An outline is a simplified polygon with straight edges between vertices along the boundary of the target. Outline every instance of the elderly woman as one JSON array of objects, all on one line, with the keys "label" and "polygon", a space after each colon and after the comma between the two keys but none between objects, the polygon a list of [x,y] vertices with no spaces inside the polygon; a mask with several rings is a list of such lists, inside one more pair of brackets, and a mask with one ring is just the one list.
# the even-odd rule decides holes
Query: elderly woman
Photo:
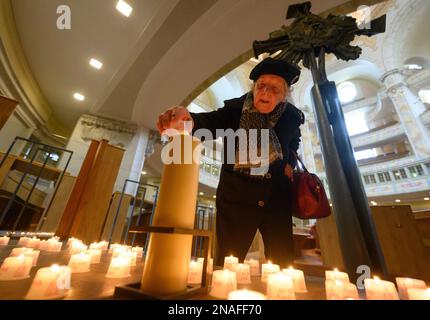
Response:
[{"label": "elderly woman", "polygon": [[[253,90],[239,98],[226,101],[224,107],[212,112],[195,114],[189,113],[185,107],[173,107],[160,115],[157,124],[160,133],[169,128],[183,129],[184,121],[192,121],[193,125],[192,129],[193,133],[202,128],[209,129],[215,140],[221,131],[216,129],[243,129],[248,133],[252,129],[269,131],[269,166],[265,175],[255,175],[251,173],[252,164],[243,163],[236,158],[234,163],[223,163],[217,192],[216,205],[217,209],[216,232],[218,248],[216,251],[215,264],[222,267],[224,256],[234,255],[243,261],[258,229],[263,237],[266,258],[282,266],[292,263],[294,255],[292,229],[291,194],[291,182],[293,178],[293,170],[297,163],[296,157],[301,135],[299,127],[304,123],[304,116],[302,112],[287,101],[290,86],[298,80],[300,69],[284,61],[268,58],[258,64],[249,75],[254,82]],[[247,144],[248,148],[252,145],[261,154],[261,142],[254,144]],[[227,149],[227,140],[224,136],[224,154]],[[237,143],[234,147],[237,155],[240,148]]]}]

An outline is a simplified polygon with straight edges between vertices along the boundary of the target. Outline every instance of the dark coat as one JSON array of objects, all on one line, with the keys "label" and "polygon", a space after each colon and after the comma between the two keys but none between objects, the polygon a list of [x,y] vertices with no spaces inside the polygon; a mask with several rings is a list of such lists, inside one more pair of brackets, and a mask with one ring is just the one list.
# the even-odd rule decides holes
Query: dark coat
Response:
[{"label": "dark coat", "polygon": [[[301,134],[299,126],[304,123],[305,118],[303,113],[292,104],[288,104],[283,114],[274,128],[281,145],[283,153],[283,160],[278,162],[270,167],[269,174],[266,174],[265,183],[261,183],[262,179],[248,178],[238,174],[233,171],[234,164],[223,164],[221,172],[220,180],[217,191],[217,203],[221,200],[239,203],[258,204],[261,200],[268,201],[272,194],[277,193],[282,194],[285,184],[289,184],[288,179],[284,176],[283,169],[287,161],[294,169],[297,164],[292,152],[297,152],[299,146]],[[246,94],[241,97],[225,101],[224,107],[212,112],[204,113],[191,113],[194,122],[193,133],[197,130],[203,128],[210,130],[214,138],[219,138],[216,134],[216,129],[228,129],[237,130],[239,127],[242,109],[246,96]]]}]

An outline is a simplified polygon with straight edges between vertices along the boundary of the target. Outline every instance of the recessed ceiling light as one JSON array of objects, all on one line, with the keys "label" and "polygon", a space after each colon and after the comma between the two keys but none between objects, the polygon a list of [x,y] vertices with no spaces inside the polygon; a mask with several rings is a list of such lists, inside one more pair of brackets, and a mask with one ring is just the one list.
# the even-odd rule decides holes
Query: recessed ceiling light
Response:
[{"label": "recessed ceiling light", "polygon": [[422,70],[423,68],[422,66],[415,64],[406,64],[405,67],[406,69],[413,70]]},{"label": "recessed ceiling light", "polygon": [[429,201],[430,199],[429,197],[425,197],[424,199],[425,201]]},{"label": "recessed ceiling light", "polygon": [[216,197],[216,195],[213,195],[214,200]]},{"label": "recessed ceiling light", "polygon": [[79,101],[83,101],[85,100],[85,96],[83,96],[83,95],[79,93],[75,93],[74,96],[75,99]]},{"label": "recessed ceiling light", "polygon": [[371,204],[374,206],[378,205],[377,204],[377,202],[373,201],[371,201]]},{"label": "recessed ceiling light", "polygon": [[90,63],[90,65],[97,69],[101,69],[103,65],[103,63],[96,59],[92,58],[89,63]]},{"label": "recessed ceiling light", "polygon": [[116,7],[117,10],[127,17],[129,17],[133,9],[129,4],[122,0],[119,0]]},{"label": "recessed ceiling light", "polygon": [[397,203],[401,202],[401,200],[397,199],[394,201]]},{"label": "recessed ceiling light", "polygon": [[202,192],[200,192],[199,195],[204,195],[204,193]]},{"label": "recessed ceiling light", "polygon": [[142,175],[146,175],[148,173],[146,171],[142,171]]}]

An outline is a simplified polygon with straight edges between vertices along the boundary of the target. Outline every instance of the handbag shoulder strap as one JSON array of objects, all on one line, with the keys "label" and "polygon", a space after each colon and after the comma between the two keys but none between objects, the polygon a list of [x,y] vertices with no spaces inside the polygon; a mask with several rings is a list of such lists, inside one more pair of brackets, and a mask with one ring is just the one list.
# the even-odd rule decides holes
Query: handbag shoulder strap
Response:
[{"label": "handbag shoulder strap", "polygon": [[306,167],[300,158],[295,151],[292,151],[292,153],[297,161],[299,164],[300,162],[300,164],[302,168],[305,172],[309,172],[308,171]]}]

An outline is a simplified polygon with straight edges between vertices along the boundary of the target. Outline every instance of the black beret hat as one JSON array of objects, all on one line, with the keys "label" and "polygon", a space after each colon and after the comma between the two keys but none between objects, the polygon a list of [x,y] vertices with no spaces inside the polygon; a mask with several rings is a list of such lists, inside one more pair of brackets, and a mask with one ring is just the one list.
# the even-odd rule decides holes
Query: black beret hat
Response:
[{"label": "black beret hat", "polygon": [[249,78],[255,82],[261,75],[270,74],[279,76],[283,78],[287,83],[289,87],[298,81],[300,74],[300,69],[296,66],[283,60],[275,59],[269,57],[260,62],[251,72]]}]

